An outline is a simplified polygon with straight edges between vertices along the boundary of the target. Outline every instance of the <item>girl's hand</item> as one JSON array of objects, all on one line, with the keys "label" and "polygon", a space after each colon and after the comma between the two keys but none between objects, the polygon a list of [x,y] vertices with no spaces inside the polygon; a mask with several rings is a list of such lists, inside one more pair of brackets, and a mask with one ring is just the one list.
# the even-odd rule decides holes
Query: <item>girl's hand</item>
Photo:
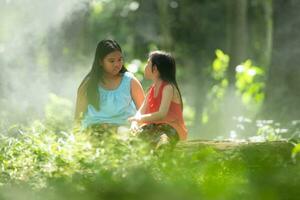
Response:
[{"label": "girl's hand", "polygon": [[140,112],[139,111],[134,115],[136,116],[128,118],[128,121],[131,122],[131,127],[130,129],[134,136],[135,135],[136,135],[142,131],[142,130],[139,125],[140,122],[141,124],[141,121],[142,117]]},{"label": "girl's hand", "polygon": [[142,117],[140,113],[141,112],[137,112],[134,117],[132,117],[128,118],[128,121],[130,122],[137,121],[135,122],[140,122],[141,121],[141,117]]},{"label": "girl's hand", "polygon": [[132,121],[130,129],[133,135],[137,135],[140,131],[141,133],[141,128],[139,126],[137,121]]},{"label": "girl's hand", "polygon": [[129,120],[127,121],[132,122],[136,122],[137,121],[135,117],[131,117],[127,119]]}]

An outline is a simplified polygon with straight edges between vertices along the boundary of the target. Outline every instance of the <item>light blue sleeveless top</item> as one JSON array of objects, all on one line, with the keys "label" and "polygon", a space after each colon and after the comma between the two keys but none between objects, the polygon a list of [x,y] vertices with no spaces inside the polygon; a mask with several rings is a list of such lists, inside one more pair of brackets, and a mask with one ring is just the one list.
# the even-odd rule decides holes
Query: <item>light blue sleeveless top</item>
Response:
[{"label": "light blue sleeveless top", "polygon": [[88,105],[87,110],[82,121],[82,128],[86,128],[93,124],[99,124],[106,123],[120,125],[128,125],[129,123],[127,119],[132,116],[134,116],[137,111],[135,105],[131,96],[131,80],[133,76],[130,72],[125,72],[122,78],[120,85],[116,89],[112,90],[107,90],[98,85],[98,89],[100,94],[100,111],[96,110],[91,104]]}]

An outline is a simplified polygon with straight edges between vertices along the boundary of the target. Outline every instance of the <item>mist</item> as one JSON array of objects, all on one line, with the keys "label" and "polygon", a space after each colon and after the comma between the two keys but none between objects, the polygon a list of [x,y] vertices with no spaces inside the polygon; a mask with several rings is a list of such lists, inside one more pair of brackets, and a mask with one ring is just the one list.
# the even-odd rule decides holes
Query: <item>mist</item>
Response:
[{"label": "mist", "polygon": [[[83,11],[87,6],[87,0],[76,0],[78,1],[68,0],[63,1],[55,0],[0,0],[0,68],[1,72],[0,77],[0,101],[1,109],[0,113],[1,119],[5,119],[8,121],[1,123],[23,122],[39,117],[43,116],[44,109],[45,105],[49,99],[49,93],[55,93],[74,102],[78,81],[75,77],[83,76],[86,71],[87,66],[82,67],[82,72],[65,71],[64,69],[68,63],[60,63],[59,54],[55,62],[50,61],[49,52],[49,46],[51,46],[51,37],[56,39],[52,41],[58,44],[60,40],[56,34],[63,22],[71,17],[73,12]],[[55,67],[57,74],[50,74],[49,69]],[[51,66],[50,63],[55,63],[56,66]]]},{"label": "mist", "polygon": [[[287,2],[256,1],[252,4],[241,4],[239,9],[225,2],[203,1],[130,1],[97,0],[59,1],[0,0],[0,127],[43,119],[47,113],[47,107],[55,95],[63,100],[69,107],[57,108],[59,113],[63,110],[73,114],[77,87],[90,69],[97,42],[105,38],[115,39],[122,46],[127,68],[134,59],[142,63],[146,61],[148,52],[155,49],[170,51],[175,57],[178,69],[177,75],[179,86],[183,95],[185,119],[191,138],[228,138],[232,133],[236,133],[237,137],[244,137],[247,133],[243,130],[241,121],[249,126],[251,120],[252,126],[256,128],[256,120],[274,120],[271,129],[277,129],[276,122],[289,123],[299,119],[299,99],[298,57],[293,56],[300,50],[293,44],[299,39],[297,34],[299,31],[294,24],[299,24],[298,11],[294,5],[297,1]],[[249,73],[240,72],[235,68],[249,59],[253,63],[249,66]],[[143,79],[143,65],[135,74],[141,81],[146,91],[148,86]],[[227,63],[223,63],[225,58],[216,56],[217,49],[228,55]],[[281,12],[282,4],[293,11]],[[247,10],[242,16],[234,10]],[[222,64],[214,67],[215,58]],[[249,134],[255,135],[257,130],[252,129]],[[256,76],[252,75],[253,70],[257,70]],[[293,37],[297,40],[285,40]],[[243,54],[235,49],[242,49]],[[239,27],[247,27],[241,31]],[[240,82],[240,88],[235,84]],[[240,79],[235,79],[238,74]]]}]

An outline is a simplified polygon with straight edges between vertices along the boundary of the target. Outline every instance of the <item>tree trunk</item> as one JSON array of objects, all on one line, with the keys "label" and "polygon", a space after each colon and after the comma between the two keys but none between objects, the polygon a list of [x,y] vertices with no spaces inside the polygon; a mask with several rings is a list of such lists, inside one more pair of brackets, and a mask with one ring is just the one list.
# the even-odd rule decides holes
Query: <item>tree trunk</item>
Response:
[{"label": "tree trunk", "polygon": [[273,30],[273,25],[272,14],[273,10],[272,5],[272,0],[269,0],[264,2],[264,13],[265,11],[264,17],[265,15],[264,21],[266,24],[266,29],[265,34],[266,38],[265,43],[265,47],[266,51],[264,53],[264,59],[262,59],[262,65],[265,67],[269,67],[270,62],[271,60],[272,46],[272,42],[273,36],[272,38]]},{"label": "tree trunk", "polygon": [[170,17],[168,9],[169,9],[169,1],[167,0],[158,0],[157,3],[160,19],[159,18],[160,24],[160,44],[162,45],[162,49],[164,49],[170,51],[172,42],[171,39],[171,30],[170,25],[171,25],[170,21]]},{"label": "tree trunk", "polygon": [[248,12],[248,30],[249,36],[248,41],[252,41],[248,43],[249,48],[248,57],[252,60],[254,64],[263,68],[268,69],[270,62],[272,50],[272,39],[273,27],[272,4],[272,0],[266,0],[264,1],[255,1],[249,5]]},{"label": "tree trunk", "polygon": [[227,46],[228,52],[224,52],[229,54],[230,60],[227,72],[227,76],[229,83],[229,85],[227,89],[221,106],[220,111],[214,118],[214,134],[219,136],[224,135],[228,136],[231,130],[235,130],[236,122],[232,119],[237,116],[243,115],[245,111],[241,98],[236,95],[235,81],[235,70],[236,66],[243,62],[247,57],[248,41],[247,43],[248,38],[247,25],[248,27],[247,13],[248,7],[247,0],[231,0],[227,2],[227,40],[228,38]]},{"label": "tree trunk", "polygon": [[300,55],[300,19],[299,15],[300,5],[300,1],[288,0],[274,0],[274,25],[273,46],[272,59],[270,69],[268,73],[268,77],[266,89],[266,99],[263,111],[262,116],[281,121],[289,121],[295,119],[300,119]]},{"label": "tree trunk", "polygon": [[226,30],[229,32],[229,50],[231,61],[230,59],[229,72],[229,83],[233,86],[235,82],[235,67],[247,58],[247,42],[248,38],[247,27],[247,0],[232,0],[230,1],[229,2],[228,9],[229,25],[228,23],[229,29]]}]

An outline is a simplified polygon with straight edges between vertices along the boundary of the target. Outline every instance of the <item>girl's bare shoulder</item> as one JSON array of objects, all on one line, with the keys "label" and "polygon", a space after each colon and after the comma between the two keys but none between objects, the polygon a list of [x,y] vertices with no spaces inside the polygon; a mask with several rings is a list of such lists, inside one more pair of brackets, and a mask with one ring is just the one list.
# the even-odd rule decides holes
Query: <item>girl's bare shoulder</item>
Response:
[{"label": "girl's bare shoulder", "polygon": [[171,92],[173,95],[172,101],[176,103],[180,103],[181,102],[180,99],[180,95],[178,90],[174,84],[168,83],[167,83],[164,88],[164,91],[166,88],[166,91],[173,91]]}]

